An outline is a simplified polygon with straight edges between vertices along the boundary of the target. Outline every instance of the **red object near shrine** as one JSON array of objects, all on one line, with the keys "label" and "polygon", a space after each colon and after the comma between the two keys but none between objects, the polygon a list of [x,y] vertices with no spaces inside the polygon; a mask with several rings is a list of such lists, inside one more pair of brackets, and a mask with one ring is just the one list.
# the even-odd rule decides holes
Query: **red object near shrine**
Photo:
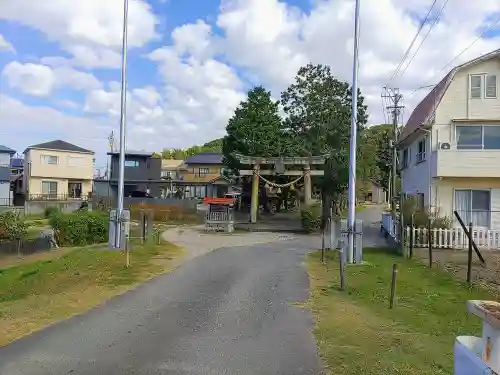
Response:
[{"label": "red object near shrine", "polygon": [[234,201],[233,198],[215,198],[205,197],[203,201],[204,204],[215,205],[228,205],[226,206],[234,205]]}]

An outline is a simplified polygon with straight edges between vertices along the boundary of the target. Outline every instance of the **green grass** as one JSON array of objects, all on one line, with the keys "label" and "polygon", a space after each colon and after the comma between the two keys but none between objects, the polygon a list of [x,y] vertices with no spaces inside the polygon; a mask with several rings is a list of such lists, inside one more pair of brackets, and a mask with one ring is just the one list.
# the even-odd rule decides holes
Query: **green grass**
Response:
[{"label": "green grass", "polygon": [[[453,370],[453,346],[456,335],[481,334],[481,321],[467,312],[466,301],[470,299],[496,299],[488,291],[466,285],[440,270],[431,270],[416,261],[406,260],[383,249],[364,250],[366,265],[346,267],[346,291],[340,292],[339,287],[339,277],[338,259],[328,255],[326,264],[321,264],[319,251],[308,256],[308,268],[311,281],[312,293],[310,304],[317,323],[315,330],[320,353],[333,374],[338,375],[348,374],[421,375],[451,374]],[[395,308],[388,309],[392,267],[394,263],[398,264],[397,286]]]},{"label": "green grass", "polygon": [[182,249],[167,243],[156,245],[148,243],[142,246],[136,245],[131,248],[130,257],[130,267],[125,268],[125,256],[122,252],[109,250],[104,247],[86,247],[67,252],[56,258],[0,269],[0,345],[5,344],[15,339],[61,319],[86,310],[127,289],[139,282],[146,280],[157,274],[167,271],[175,266],[178,259],[182,254]]}]

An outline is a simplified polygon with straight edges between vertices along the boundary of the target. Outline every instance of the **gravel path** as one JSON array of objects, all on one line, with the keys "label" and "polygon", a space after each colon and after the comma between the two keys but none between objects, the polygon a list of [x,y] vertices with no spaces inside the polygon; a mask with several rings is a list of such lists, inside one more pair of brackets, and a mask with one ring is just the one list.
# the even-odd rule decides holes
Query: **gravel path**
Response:
[{"label": "gravel path", "polygon": [[184,248],[187,252],[187,258],[191,259],[223,247],[246,246],[280,241],[294,239],[298,237],[291,235],[285,235],[278,233],[248,232],[238,232],[230,234],[208,232],[204,232],[203,226],[195,226],[193,227],[175,227],[167,229],[162,235],[164,240],[168,241]]},{"label": "gravel path", "polygon": [[[308,310],[295,305],[308,299],[309,293],[308,277],[303,264],[305,253],[320,246],[316,238],[284,240],[284,236],[260,233],[247,233],[230,235],[201,234],[192,228],[181,231],[169,230],[163,237],[188,248],[190,256],[195,258],[169,273],[156,278],[86,313],[55,325],[0,349],[0,374],[13,375],[64,375],[68,374],[89,375],[239,375],[314,375],[322,373],[322,365],[317,356],[315,343],[312,333],[313,323]],[[202,253],[221,246],[230,246],[206,253]]]}]

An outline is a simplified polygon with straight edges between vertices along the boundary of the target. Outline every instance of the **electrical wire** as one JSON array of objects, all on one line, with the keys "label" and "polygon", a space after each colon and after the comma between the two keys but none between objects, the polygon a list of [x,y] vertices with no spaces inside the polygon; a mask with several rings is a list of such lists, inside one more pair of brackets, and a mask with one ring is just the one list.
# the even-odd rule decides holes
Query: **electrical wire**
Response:
[{"label": "electrical wire", "polygon": [[391,76],[389,81],[392,81],[396,76],[399,72],[414,44],[419,35],[428,19],[437,1],[438,0],[434,0],[426,16],[422,22],[421,22],[416,34],[415,35],[413,39],[402,58],[398,65],[396,69]]},{"label": "electrical wire", "polygon": [[409,96],[411,96],[420,89],[429,87],[433,87],[436,85],[428,85],[430,81],[434,80],[438,76],[439,76],[441,72],[452,64],[461,56],[467,51],[478,41],[483,38],[483,36],[499,23],[500,23],[500,14],[496,20],[491,23],[488,27],[484,29],[482,33],[476,38],[465,48],[450,61],[444,66],[433,76],[431,78],[424,82],[422,86],[414,90]]},{"label": "electrical wire", "polygon": [[423,44],[430,34],[433,29],[437,24],[440,18],[440,17],[449,1],[450,0],[445,0],[429,29],[412,56],[406,65],[403,71],[401,72],[400,77],[402,77],[405,73],[412,62],[418,53]]}]

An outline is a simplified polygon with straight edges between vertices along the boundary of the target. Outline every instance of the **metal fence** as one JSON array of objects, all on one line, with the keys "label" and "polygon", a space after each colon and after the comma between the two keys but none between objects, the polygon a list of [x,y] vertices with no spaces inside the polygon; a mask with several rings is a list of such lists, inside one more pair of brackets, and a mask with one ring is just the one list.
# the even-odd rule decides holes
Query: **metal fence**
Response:
[{"label": "metal fence", "polygon": [[0,254],[4,255],[15,254],[29,255],[35,253],[47,251],[51,249],[50,241],[46,238],[41,237],[36,239],[16,240],[10,240],[4,241],[0,243]]}]

